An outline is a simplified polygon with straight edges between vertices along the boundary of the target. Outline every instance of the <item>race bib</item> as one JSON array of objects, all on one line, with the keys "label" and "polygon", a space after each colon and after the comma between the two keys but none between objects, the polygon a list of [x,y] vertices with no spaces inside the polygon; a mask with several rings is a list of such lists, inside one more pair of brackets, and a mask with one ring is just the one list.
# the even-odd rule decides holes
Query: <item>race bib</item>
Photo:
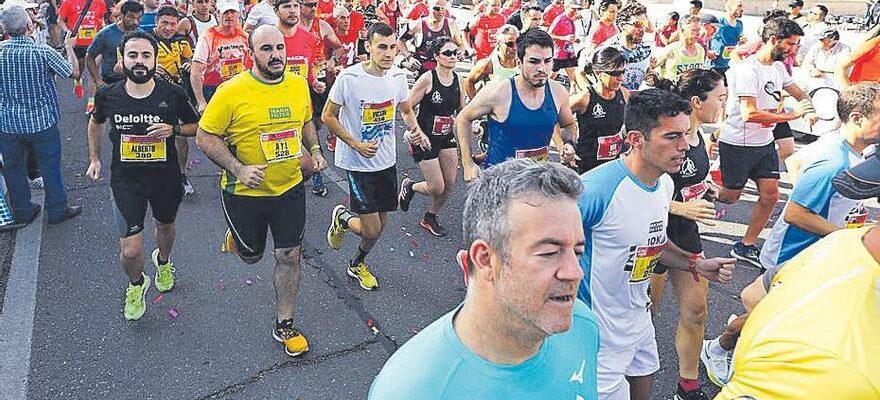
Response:
[{"label": "race bib", "polygon": [[123,134],[120,138],[120,161],[125,162],[162,162],[166,161],[166,147],[165,140],[149,136],[137,135],[127,135]]},{"label": "race bib", "polygon": [[533,149],[516,150],[515,157],[517,159],[529,158],[535,161],[541,161],[541,162],[549,160],[549,151],[548,146],[544,146],[544,147]]},{"label": "race bib", "polygon": [[864,226],[867,222],[869,215],[867,208],[862,203],[858,203],[852,210],[851,209],[845,219],[846,223],[845,225],[847,229],[851,229],[860,228]]},{"label": "race bib", "polygon": [[731,56],[732,51],[735,49],[735,46],[725,46],[722,51],[722,57],[726,59],[729,59]]},{"label": "race bib", "polygon": [[451,134],[453,130],[454,122],[454,118],[450,116],[435,116],[433,122],[432,135],[439,136],[443,136]]},{"label": "race bib", "polygon": [[287,62],[288,71],[303,78],[308,79],[308,61],[304,57],[298,56],[294,56],[292,57],[288,57]]},{"label": "race bib", "polygon": [[395,112],[395,108],[392,100],[388,100],[380,103],[364,103],[362,106],[362,112],[361,121],[362,125],[361,134],[362,140],[367,141],[380,139],[382,136],[392,135]]},{"label": "race bib", "polygon": [[96,34],[96,28],[92,27],[81,26],[77,33],[77,39],[82,40],[90,40],[94,38]]},{"label": "race bib", "polygon": [[267,162],[271,163],[280,162],[297,158],[302,157],[301,150],[300,141],[297,130],[292,129],[284,131],[260,134],[260,142],[262,150]]},{"label": "race bib", "polygon": [[235,58],[221,59],[220,62],[220,76],[224,81],[229,79],[243,71],[243,58],[239,57]]},{"label": "race bib", "polygon": [[686,187],[682,188],[680,192],[683,202],[701,198],[708,192],[709,187],[706,182],[700,182],[700,183]]},{"label": "race bib", "polygon": [[649,279],[653,271],[660,259],[660,257],[665,246],[665,241],[659,244],[646,246],[632,246],[630,252],[630,261],[628,266],[630,274],[629,283],[638,283]]},{"label": "race bib", "polygon": [[596,153],[597,160],[612,160],[618,158],[624,142],[623,138],[618,134],[613,135],[598,137],[598,142],[597,155]]}]

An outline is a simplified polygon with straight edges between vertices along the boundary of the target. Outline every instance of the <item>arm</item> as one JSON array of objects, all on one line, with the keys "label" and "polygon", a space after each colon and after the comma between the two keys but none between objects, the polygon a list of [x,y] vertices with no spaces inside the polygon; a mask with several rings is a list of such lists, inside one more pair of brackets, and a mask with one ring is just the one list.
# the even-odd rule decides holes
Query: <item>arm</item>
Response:
[{"label": "arm", "polygon": [[96,62],[94,56],[88,53],[85,58],[85,64],[90,76],[95,83],[97,88],[99,88],[105,85],[100,76]]},{"label": "arm", "polygon": [[100,157],[102,133],[105,131],[105,123],[98,123],[93,116],[89,121],[87,130],[89,153],[89,164],[86,175],[92,179],[98,181],[101,177],[101,164]]},{"label": "arm", "polygon": [[813,234],[823,237],[839,229],[839,228],[826,219],[821,217],[810,210],[794,201],[790,201],[784,214],[784,221],[790,224]]},{"label": "arm", "polygon": [[460,30],[457,25],[453,20],[449,20],[449,25],[453,40],[459,47],[464,49],[467,53],[473,54],[474,52],[473,48],[471,47],[470,42],[464,39]]},{"label": "arm", "polygon": [[248,187],[255,188],[261,184],[264,176],[262,170],[266,166],[246,166],[242,163],[231,153],[222,137],[208,132],[198,127],[196,134],[196,144],[213,162],[222,168],[233,173],[238,179]]},{"label": "arm", "polygon": [[578,138],[578,126],[570,108],[568,94],[567,90],[559,84],[553,84],[552,88],[555,102],[556,100],[560,105],[558,119],[563,145],[560,151],[560,163],[567,165],[574,165],[577,158],[574,146]]},{"label": "arm", "polygon": [[747,122],[767,124],[772,124],[791,121],[799,118],[802,114],[799,112],[788,112],[780,113],[763,111],[757,108],[757,101],[756,97],[740,97],[740,110],[743,120]]},{"label": "arm", "polygon": [[663,251],[660,258],[660,262],[670,268],[691,272],[697,281],[697,274],[709,280],[724,283],[729,282],[732,277],[735,268],[736,260],[732,258],[716,258],[708,259],[702,258],[702,255],[692,255],[680,248],[671,241],[667,241],[666,247]]},{"label": "arm", "polygon": [[327,163],[323,156],[320,145],[315,126],[313,120],[308,120],[303,127],[303,143],[309,148],[310,154],[314,162],[316,171],[321,171],[327,168]]},{"label": "arm", "polygon": [[500,97],[509,98],[508,96],[503,96],[502,90],[509,85],[504,82],[485,87],[463,108],[456,118],[456,128],[455,132],[457,141],[458,139],[464,177],[465,181],[470,181],[476,178],[479,173],[479,168],[474,162],[472,157],[470,144],[473,133],[473,122],[494,112],[495,104],[495,100]]},{"label": "arm", "polygon": [[713,227],[716,217],[715,204],[704,199],[694,199],[687,202],[672,201],[670,205],[670,214],[676,215],[688,219],[702,223]]},{"label": "arm", "polygon": [[337,48],[342,47],[342,43],[336,34],[331,26],[327,22],[322,20],[320,23],[320,28],[322,36],[324,36],[324,40],[330,44],[331,50]]},{"label": "arm", "polygon": [[570,108],[572,113],[577,113],[586,111],[587,106],[590,100],[590,90],[585,90],[572,95],[569,100],[570,102]]},{"label": "arm", "polygon": [[203,91],[203,75],[206,68],[205,64],[194,60],[191,64],[191,77],[190,81],[197,103],[198,111],[201,112],[206,108],[206,103]]},{"label": "arm", "polygon": [[492,65],[490,57],[477,62],[475,66],[471,70],[463,81],[463,85],[464,91],[469,98],[473,99],[477,95],[476,83],[487,80],[492,71]]},{"label": "arm", "polygon": [[369,158],[374,156],[378,150],[378,143],[374,141],[372,142],[362,142],[356,139],[344,128],[339,120],[339,113],[342,105],[337,104],[331,100],[329,98],[322,113],[322,121],[326,126],[328,130],[347,145],[364,157]]}]

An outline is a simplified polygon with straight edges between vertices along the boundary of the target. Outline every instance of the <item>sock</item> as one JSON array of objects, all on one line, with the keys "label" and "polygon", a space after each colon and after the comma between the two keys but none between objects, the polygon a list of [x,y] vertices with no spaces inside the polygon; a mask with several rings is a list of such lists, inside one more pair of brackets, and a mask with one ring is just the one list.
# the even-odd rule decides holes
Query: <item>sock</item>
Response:
[{"label": "sock", "polygon": [[424,217],[425,220],[430,220],[428,219],[435,220],[436,220],[436,214],[429,212],[426,211]]},{"label": "sock", "polygon": [[717,357],[726,357],[729,352],[721,347],[719,338],[715,338],[710,341],[707,351],[710,356]]},{"label": "sock", "polygon": [[75,82],[76,85],[82,85],[82,79],[80,78],[81,79],[76,79]]},{"label": "sock", "polygon": [[680,377],[679,386],[686,392],[691,392],[700,389],[700,385],[699,380],[695,379],[691,379]]},{"label": "sock", "polygon": [[358,250],[358,252],[356,256],[352,261],[352,266],[356,265],[364,261],[365,258],[368,254],[368,252],[363,250],[359,245]]},{"label": "sock", "polygon": [[159,265],[164,265],[168,264],[169,260],[162,260],[160,257],[162,256],[157,256],[157,260]]},{"label": "sock", "polygon": [[277,329],[286,328],[292,328],[293,326],[293,318],[291,318],[280,321],[276,319],[275,325],[276,331]]},{"label": "sock", "polygon": [[131,285],[136,286],[141,286],[145,283],[143,274],[142,274],[137,282],[131,282]]},{"label": "sock", "polygon": [[341,215],[341,224],[343,228],[348,229],[349,229],[349,220],[355,216],[351,215],[346,209],[346,212]]}]

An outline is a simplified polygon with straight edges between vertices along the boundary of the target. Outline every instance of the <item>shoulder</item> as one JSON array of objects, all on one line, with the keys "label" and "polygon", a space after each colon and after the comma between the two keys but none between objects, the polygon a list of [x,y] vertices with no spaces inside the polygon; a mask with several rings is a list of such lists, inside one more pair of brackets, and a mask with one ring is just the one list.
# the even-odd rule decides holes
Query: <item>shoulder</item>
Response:
[{"label": "shoulder", "polygon": [[574,328],[585,332],[598,335],[599,327],[595,313],[580,299],[576,299],[573,309]]},{"label": "shoulder", "polygon": [[606,163],[583,174],[581,178],[584,185],[584,192],[579,203],[580,203],[582,210],[602,206],[607,207],[619,186],[628,175],[624,167],[619,164],[623,161],[619,159],[614,161]]}]

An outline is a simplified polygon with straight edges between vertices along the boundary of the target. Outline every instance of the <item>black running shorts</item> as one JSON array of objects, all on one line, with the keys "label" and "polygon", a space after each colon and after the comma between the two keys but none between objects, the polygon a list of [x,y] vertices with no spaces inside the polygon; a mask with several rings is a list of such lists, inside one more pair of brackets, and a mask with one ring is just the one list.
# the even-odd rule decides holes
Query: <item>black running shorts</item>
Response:
[{"label": "black running shorts", "polygon": [[398,187],[396,166],[392,166],[384,170],[369,172],[347,171],[350,193],[350,210],[357,214],[369,214],[381,212],[391,212],[398,209]]},{"label": "black running shorts", "polygon": [[416,163],[430,160],[437,159],[441,150],[446,149],[457,149],[457,142],[453,134],[441,135],[433,135],[429,134],[426,134],[429,139],[431,146],[429,150],[425,150],[421,147],[417,145],[408,144],[410,153]]},{"label": "black running shorts", "polygon": [[126,171],[119,169],[111,172],[111,189],[114,202],[114,217],[120,237],[125,238],[140,233],[143,229],[148,204],[154,220],[160,223],[166,224],[175,222],[176,214],[183,197],[182,179],[179,171],[175,163],[174,168],[138,169],[134,171]]},{"label": "black running shorts", "polygon": [[788,138],[793,138],[793,132],[788,122],[782,122],[776,124],[773,130],[774,140],[778,140]]},{"label": "black running shorts", "polygon": [[569,68],[573,68],[577,67],[577,62],[578,64],[577,58],[573,58],[566,59],[553,59],[552,72],[556,72],[562,69]]},{"label": "black running shorts", "polygon": [[73,48],[74,52],[75,55],[78,60],[80,60],[84,59],[87,53],[87,46],[82,46],[84,47],[75,47]]},{"label": "black running shorts", "polygon": [[719,148],[720,166],[723,185],[729,189],[738,190],[744,188],[747,180],[768,179],[780,179],[778,155],[774,143],[770,143],[766,145],[753,147],[732,145],[724,142],[719,142]]},{"label": "black running shorts", "polygon": [[306,206],[304,184],[300,183],[279,196],[269,196],[265,197],[233,195],[221,190],[221,204],[228,227],[232,233],[238,253],[243,257],[255,257],[263,254],[267,237],[267,231],[271,229],[275,249],[295,248],[301,245],[304,231],[306,212]]}]

